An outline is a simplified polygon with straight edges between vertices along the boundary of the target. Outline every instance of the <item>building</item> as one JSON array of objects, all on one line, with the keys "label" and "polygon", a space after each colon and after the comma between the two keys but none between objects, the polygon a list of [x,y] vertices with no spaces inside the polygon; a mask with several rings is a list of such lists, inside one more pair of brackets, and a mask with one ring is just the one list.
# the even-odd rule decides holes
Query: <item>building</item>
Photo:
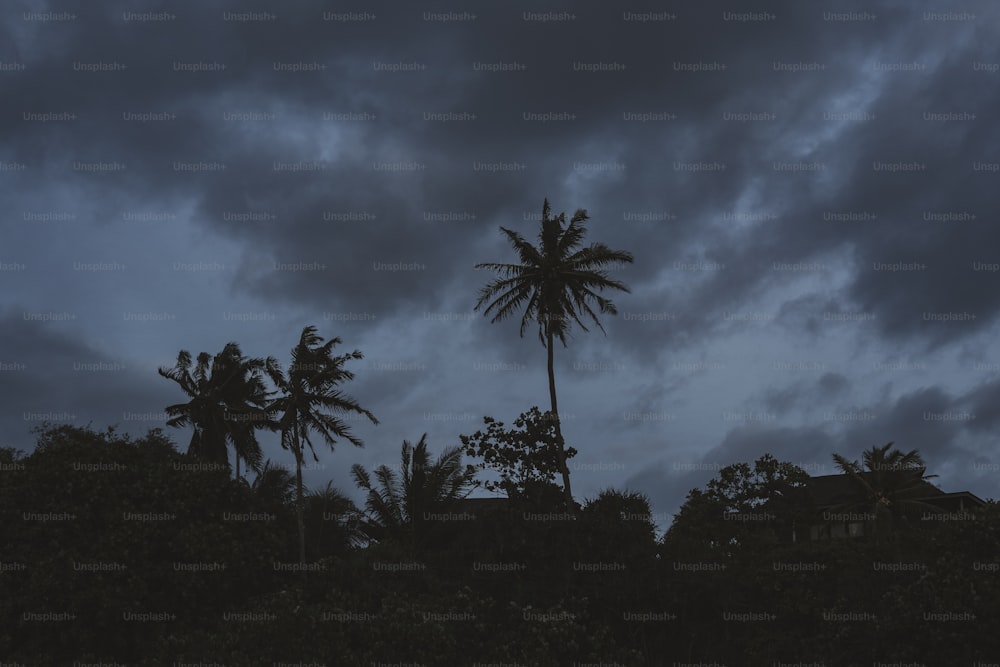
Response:
[{"label": "building", "polygon": [[[801,509],[791,534],[792,541],[815,541],[844,538],[860,538],[873,533],[876,516],[873,504],[876,500],[867,494],[865,486],[849,474],[813,476],[798,491],[797,505]],[[905,525],[913,525],[919,521],[953,518],[968,518],[986,506],[986,502],[968,491],[946,492],[923,478],[926,471],[919,469],[910,471],[900,471],[893,481],[897,493],[889,494],[882,502],[896,505],[894,516]],[[874,472],[861,472],[860,477],[877,489],[880,481]],[[885,480],[886,472],[880,475]]]}]

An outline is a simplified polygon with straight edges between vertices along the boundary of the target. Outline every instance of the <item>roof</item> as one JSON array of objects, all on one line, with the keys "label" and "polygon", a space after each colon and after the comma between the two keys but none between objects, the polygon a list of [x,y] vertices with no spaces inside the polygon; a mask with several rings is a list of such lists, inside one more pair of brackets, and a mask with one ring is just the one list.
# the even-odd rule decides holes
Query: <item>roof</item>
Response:
[{"label": "roof", "polygon": [[[804,490],[813,505],[820,508],[844,505],[857,500],[858,487],[856,481],[849,474],[838,474],[811,477],[806,481]],[[938,502],[960,497],[965,498],[980,506],[985,506],[986,502],[969,492],[965,491],[947,493],[927,480],[921,480],[912,492],[906,495],[910,499]],[[861,478],[870,479],[875,475],[871,472],[861,472]],[[925,470],[908,471],[915,476],[924,476]]]},{"label": "roof", "polygon": [[[806,490],[812,502],[816,505],[821,507],[834,506],[850,502],[857,499],[858,486],[853,477],[847,474],[839,474],[810,477],[806,484]],[[911,497],[916,498],[927,498],[937,496],[945,493],[940,489],[924,479]],[[860,476],[865,479],[871,479],[875,473],[863,472]],[[912,471],[915,476],[924,474],[922,470]]]}]

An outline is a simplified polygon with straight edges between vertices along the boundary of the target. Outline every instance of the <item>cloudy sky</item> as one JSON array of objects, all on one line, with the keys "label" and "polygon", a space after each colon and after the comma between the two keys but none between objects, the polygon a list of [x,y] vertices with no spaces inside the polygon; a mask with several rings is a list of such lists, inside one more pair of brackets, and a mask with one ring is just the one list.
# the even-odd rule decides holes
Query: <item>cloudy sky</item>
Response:
[{"label": "cloudy sky", "polygon": [[[557,212],[589,211],[588,238],[634,254],[635,263],[614,273],[632,293],[610,293],[620,312],[556,349],[557,387],[567,441],[581,452],[571,463],[575,494],[582,500],[609,486],[646,492],[663,527],[691,487],[704,485],[720,467],[770,452],[815,474],[831,474],[834,451],[856,459],[863,449],[889,442],[922,452],[942,489],[998,496],[1000,400],[998,179],[1000,175],[998,6],[985,2],[762,2],[750,13],[731,3],[323,3],[152,2],[12,1],[0,21],[0,445],[32,450],[31,428],[44,419],[140,433],[163,424],[163,408],[184,398],[178,387],[155,373],[182,350],[217,352],[234,340],[250,355],[284,360],[306,324],[365,354],[347,388],[382,424],[353,423],[366,448],[318,447],[320,463],[305,473],[312,487],[330,481],[360,499],[347,474],[351,464],[397,463],[401,441],[427,435],[433,452],[455,444],[490,415],[508,424],[533,405],[548,406],[545,352],[533,330],[519,339],[517,318],[496,324],[473,310],[478,289],[494,276],[475,263],[516,261],[498,228],[505,225],[535,241],[544,197]],[[266,455],[285,464],[293,459],[267,435]],[[183,449],[191,432],[171,431]]]}]

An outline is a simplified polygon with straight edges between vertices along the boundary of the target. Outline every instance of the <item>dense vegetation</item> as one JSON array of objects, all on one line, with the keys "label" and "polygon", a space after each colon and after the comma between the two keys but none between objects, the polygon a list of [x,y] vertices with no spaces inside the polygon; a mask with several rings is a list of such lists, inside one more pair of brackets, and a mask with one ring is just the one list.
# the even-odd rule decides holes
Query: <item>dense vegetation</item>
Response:
[{"label": "dense vegetation", "polygon": [[[727,466],[703,489],[692,490],[667,534],[658,538],[646,496],[609,488],[580,505],[572,494],[567,461],[577,453],[563,438],[558,417],[552,346],[585,317],[617,312],[597,291],[628,288],[605,273],[607,267],[632,262],[631,255],[596,243],[581,249],[586,211],[552,217],[545,201],[538,247],[505,228],[520,264],[479,264],[502,274],[480,292],[478,307],[497,322],[524,308],[520,333],[534,320],[547,353],[550,410],[528,409],[507,428],[493,417],[434,456],[426,437],[402,443],[400,464],[350,470],[366,501],[361,509],[333,485],[308,490],[301,469],[317,435],[330,447],[341,441],[363,446],[342,418],[351,412],[377,424],[376,416],[341,389],[360,351],[333,355],[340,338],[324,340],[312,326],[303,329],[286,368],[276,358],[248,359],[234,342],[217,354],[182,352],[160,375],[178,385],[187,400],[167,407],[168,426],[194,429],[184,454],[160,429],[138,437],[69,426],[42,426],[32,454],[0,449],[0,662],[30,665],[459,665],[556,666],[974,664],[1000,663],[1000,511],[995,503],[961,520],[913,522],[914,492],[927,477],[919,453],[874,446],[859,463],[834,457],[858,491],[849,506],[873,513],[877,528],[869,538],[811,542],[787,538],[811,511],[796,493],[807,476],[801,469],[768,456]],[[273,430],[295,465],[264,460],[256,433]],[[506,494],[492,501],[467,497],[476,486]],[[500,479],[478,479],[487,469]]]},{"label": "dense vegetation", "polygon": [[[987,663],[998,653],[1000,514],[995,503],[975,518],[892,532],[888,539],[792,543],[777,538],[792,508],[780,509],[783,493],[802,471],[770,458],[724,468],[706,490],[693,490],[670,531],[657,540],[645,497],[609,489],[583,504],[577,516],[566,511],[560,488],[541,478],[522,486],[548,489],[543,493],[514,493],[509,500],[469,512],[451,491],[467,486],[469,470],[457,465],[454,449],[433,459],[420,444],[403,447],[411,473],[388,493],[372,481],[367,512],[330,487],[305,493],[306,563],[300,564],[294,474],[267,461],[252,484],[181,453],[156,429],[140,439],[68,426],[41,428],[36,449],[28,456],[5,449],[0,484],[3,542],[0,552],[0,643],[6,661],[45,665],[97,662],[150,665],[192,662],[249,665],[281,663],[468,665],[476,664],[565,665],[575,664],[664,665],[673,661],[749,665],[795,664],[870,665],[874,661],[942,665]],[[767,507],[775,521],[732,522],[725,513],[746,507]],[[560,467],[551,459],[548,470],[553,478]]]}]

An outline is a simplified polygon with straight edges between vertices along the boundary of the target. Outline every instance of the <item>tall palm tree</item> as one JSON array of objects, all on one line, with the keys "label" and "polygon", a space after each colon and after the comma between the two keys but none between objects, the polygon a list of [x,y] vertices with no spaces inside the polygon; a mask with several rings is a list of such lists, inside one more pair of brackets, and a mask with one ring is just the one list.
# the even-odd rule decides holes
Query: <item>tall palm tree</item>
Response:
[{"label": "tall palm tree", "polygon": [[267,426],[266,408],[268,396],[263,381],[263,360],[245,358],[237,343],[229,342],[222,351],[213,357],[207,352],[200,353],[192,371],[192,357],[188,351],[180,350],[174,368],[158,368],[159,375],[176,382],[190,399],[188,402],[167,406],[166,413],[171,417],[166,423],[173,427],[194,426],[194,431],[188,449],[188,454],[228,468],[228,445],[233,446],[236,463],[236,478],[240,479],[240,460],[245,461],[249,468],[259,472],[262,459],[262,451],[256,437],[256,430]]},{"label": "tall palm tree", "polygon": [[266,372],[277,388],[277,395],[270,403],[269,410],[274,418],[273,427],[281,431],[281,446],[293,452],[296,464],[296,509],[299,534],[299,547],[300,561],[305,563],[305,536],[302,467],[304,459],[304,446],[308,446],[315,461],[319,462],[309,435],[311,431],[317,431],[332,450],[337,438],[344,438],[357,447],[363,447],[363,441],[352,434],[350,428],[337,414],[351,412],[364,415],[375,425],[379,422],[370,411],[360,406],[354,398],[344,394],[337,388],[342,382],[354,379],[354,374],[343,367],[348,360],[364,358],[359,350],[339,356],[332,356],[332,348],[343,341],[338,337],[324,342],[314,326],[307,326],[302,331],[299,342],[291,351],[292,362],[286,374],[273,356],[266,359]]},{"label": "tall palm tree", "polygon": [[474,466],[462,467],[462,449],[458,447],[446,448],[432,464],[428,450],[425,432],[415,447],[404,439],[401,451],[401,476],[384,464],[374,470],[377,488],[367,470],[359,464],[352,465],[352,476],[359,487],[368,492],[365,507],[379,531],[397,536],[409,531],[419,544],[424,534],[426,523],[432,511],[446,508],[452,501],[466,497],[476,485]]},{"label": "tall palm tree", "polygon": [[832,454],[838,468],[855,482],[858,492],[858,499],[847,504],[844,509],[863,508],[875,516],[874,528],[876,541],[880,541],[883,536],[892,532],[894,519],[904,515],[909,511],[917,509],[939,513],[940,508],[918,499],[927,493],[927,481],[938,476],[925,474],[927,467],[917,449],[905,453],[893,447],[894,443],[890,442],[881,447],[875,446],[862,453],[862,462],[848,460],[839,454]]},{"label": "tall palm tree", "polygon": [[585,331],[589,331],[579,317],[587,314],[604,333],[603,327],[589,302],[595,302],[601,313],[617,315],[616,305],[596,292],[609,289],[631,292],[624,283],[610,278],[605,269],[633,262],[631,253],[611,249],[603,243],[592,243],[589,247],[579,248],[585,235],[585,222],[589,217],[584,209],[578,209],[564,229],[565,212],[550,218],[550,205],[546,198],[543,205],[538,247],[534,246],[515,231],[500,227],[519,256],[518,264],[480,263],[475,268],[495,270],[501,276],[481,289],[475,310],[485,307],[484,315],[493,314],[492,323],[505,319],[524,307],[519,334],[523,337],[530,321],[538,322],[539,339],[546,348],[551,412],[555,422],[559,461],[567,507],[571,512],[575,505],[572,496],[566,452],[558,414],[554,370],[553,346],[556,338],[566,347],[566,336],[573,322]]}]

